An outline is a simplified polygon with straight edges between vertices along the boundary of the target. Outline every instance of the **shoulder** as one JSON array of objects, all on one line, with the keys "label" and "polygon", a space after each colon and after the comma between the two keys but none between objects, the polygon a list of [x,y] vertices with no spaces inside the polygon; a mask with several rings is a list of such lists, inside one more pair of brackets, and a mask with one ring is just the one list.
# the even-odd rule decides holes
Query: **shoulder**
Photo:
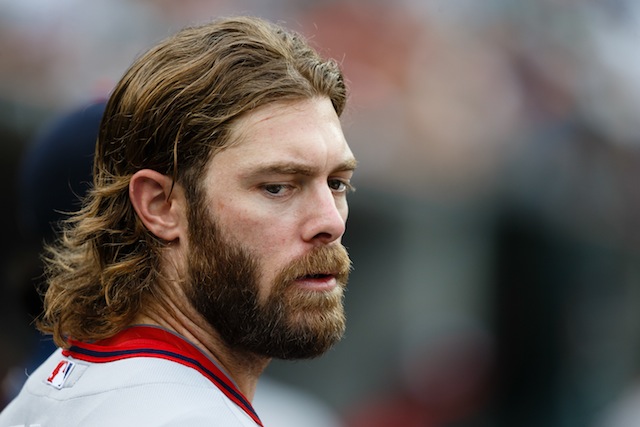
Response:
[{"label": "shoulder", "polygon": [[232,403],[221,393],[192,385],[160,383],[142,385],[120,389],[102,398],[93,408],[91,414],[91,419],[102,420],[103,424],[96,425],[96,427],[111,427],[115,425],[141,425],[170,427],[187,426],[252,426],[243,421],[244,414],[235,408]]},{"label": "shoulder", "polygon": [[255,426],[248,417],[213,384],[194,369],[164,359],[138,357],[106,363],[88,363],[64,357],[59,350],[37,370],[32,374],[20,394],[8,409],[7,418],[11,412],[23,418],[25,411],[34,413],[41,425],[49,427],[85,425],[90,419],[92,427],[104,427],[116,425],[181,426]]}]

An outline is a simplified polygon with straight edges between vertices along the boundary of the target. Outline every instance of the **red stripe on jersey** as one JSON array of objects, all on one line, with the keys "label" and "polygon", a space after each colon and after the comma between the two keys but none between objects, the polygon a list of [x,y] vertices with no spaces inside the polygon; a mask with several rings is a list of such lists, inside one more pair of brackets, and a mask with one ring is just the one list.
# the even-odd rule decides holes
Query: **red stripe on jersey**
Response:
[{"label": "red stripe on jersey", "polygon": [[88,362],[103,363],[136,357],[153,357],[172,361],[195,369],[211,381],[231,400],[247,413],[258,425],[262,426],[260,419],[250,403],[237,388],[228,376],[195,346],[176,334],[160,328],[151,326],[135,326],[126,329],[110,338],[91,343],[80,342],[70,339],[70,348],[63,351],[64,355]]}]

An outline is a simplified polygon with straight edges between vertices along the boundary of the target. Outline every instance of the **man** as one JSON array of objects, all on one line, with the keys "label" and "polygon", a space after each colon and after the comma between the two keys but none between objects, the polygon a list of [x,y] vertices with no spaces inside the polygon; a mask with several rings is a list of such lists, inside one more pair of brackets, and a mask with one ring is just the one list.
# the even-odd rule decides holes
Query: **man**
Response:
[{"label": "man", "polygon": [[70,220],[59,243],[49,249],[45,310],[38,327],[51,335],[61,348],[32,374],[20,394],[0,416],[0,426],[39,425],[43,427],[137,425],[162,426],[254,426],[262,423],[250,404],[259,377],[271,358],[295,359],[319,356],[339,340],[345,328],[342,300],[351,264],[341,241],[348,212],[346,196],[356,162],[338,122],[347,98],[342,74],[334,62],[322,60],[300,37],[256,18],[231,18],[184,30],[157,45],[134,63],[111,94],[102,120],[94,162],[94,182],[81,210]]}]

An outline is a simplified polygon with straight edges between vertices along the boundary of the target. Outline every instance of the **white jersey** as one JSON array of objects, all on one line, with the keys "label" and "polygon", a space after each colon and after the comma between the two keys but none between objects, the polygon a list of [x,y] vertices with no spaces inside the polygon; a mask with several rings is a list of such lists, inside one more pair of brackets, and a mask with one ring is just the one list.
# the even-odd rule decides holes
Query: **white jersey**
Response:
[{"label": "white jersey", "polygon": [[192,344],[175,334],[160,328],[145,326],[136,326],[129,328],[112,338],[91,344],[72,341],[72,346],[67,350],[58,350],[31,375],[18,395],[0,415],[0,427],[100,427],[127,426],[254,427],[262,425],[251,405],[225,373]]}]

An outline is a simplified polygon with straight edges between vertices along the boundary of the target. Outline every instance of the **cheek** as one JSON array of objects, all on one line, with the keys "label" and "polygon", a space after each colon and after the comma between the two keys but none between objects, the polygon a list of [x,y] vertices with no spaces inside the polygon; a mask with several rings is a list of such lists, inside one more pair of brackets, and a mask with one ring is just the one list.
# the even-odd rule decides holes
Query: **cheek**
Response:
[{"label": "cheek", "polygon": [[[295,237],[300,233],[297,227],[296,213],[295,209],[291,209],[287,212],[282,210],[275,210],[257,203],[252,203],[245,200],[229,199],[221,200],[214,204],[216,219],[227,235],[241,245],[251,254],[256,257],[263,269],[263,274],[268,276],[272,270],[276,270],[286,264],[300,249],[296,244],[300,239]],[[346,217],[346,208],[343,213]]]},{"label": "cheek", "polygon": [[341,215],[345,223],[347,223],[346,222],[348,218],[349,210],[348,204],[345,200],[342,205],[341,207],[339,204],[338,208]]},{"label": "cheek", "polygon": [[342,219],[345,224],[346,224],[348,217],[349,213],[349,209],[347,201],[345,198],[341,198],[343,199],[337,199],[336,202],[336,208]]},{"label": "cheek", "polygon": [[240,209],[232,210],[228,210],[221,212],[219,218],[225,230],[231,237],[261,260],[273,260],[277,259],[278,255],[286,251],[286,247],[291,245],[294,228],[283,216],[259,215],[255,214],[260,210],[244,210]]}]

